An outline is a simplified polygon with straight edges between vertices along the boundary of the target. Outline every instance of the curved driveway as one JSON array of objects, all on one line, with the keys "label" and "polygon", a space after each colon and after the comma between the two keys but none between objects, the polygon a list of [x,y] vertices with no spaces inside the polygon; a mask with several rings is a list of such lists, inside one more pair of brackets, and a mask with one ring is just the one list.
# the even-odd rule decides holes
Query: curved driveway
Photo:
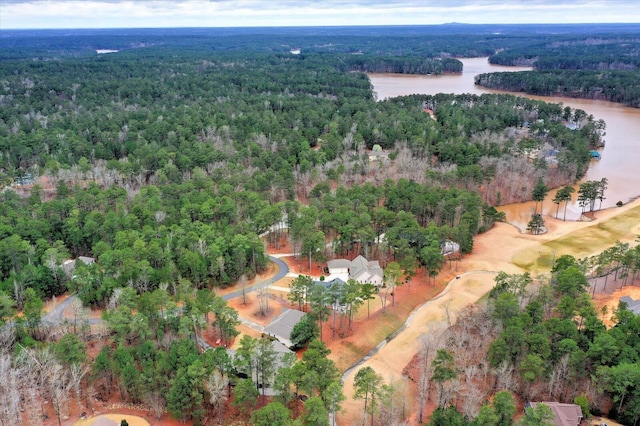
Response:
[{"label": "curved driveway", "polygon": [[[273,284],[286,276],[289,272],[289,268],[287,264],[279,258],[269,255],[269,260],[276,264],[278,268],[277,273],[272,277],[264,281],[246,287],[244,290],[246,292],[254,291],[268,286]],[[242,296],[243,290],[241,289],[226,294],[221,297],[225,300],[229,300],[238,297]]]},{"label": "curved driveway", "polygon": [[[275,263],[278,269],[275,275],[268,279],[246,287],[243,292],[250,292],[269,286],[283,278],[289,273],[289,268],[287,264],[279,258],[269,255],[268,257],[271,262]],[[70,296],[54,308],[49,312],[42,316],[41,323],[46,326],[53,326],[61,324],[67,318],[64,318],[64,313],[71,303],[77,296],[76,294]],[[221,296],[224,300],[228,300],[242,296],[243,290],[241,289]],[[98,318],[93,318],[89,319],[89,324],[97,324],[102,322],[102,319]]]}]

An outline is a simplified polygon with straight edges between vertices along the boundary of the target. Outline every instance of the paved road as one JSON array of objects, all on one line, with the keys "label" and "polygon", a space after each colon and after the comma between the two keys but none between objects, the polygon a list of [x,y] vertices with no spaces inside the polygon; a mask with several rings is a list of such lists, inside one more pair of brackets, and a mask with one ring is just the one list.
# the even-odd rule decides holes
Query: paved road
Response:
[{"label": "paved road", "polygon": [[[49,312],[42,316],[41,323],[45,326],[55,326],[61,324],[66,320],[71,322],[73,319],[64,318],[64,313],[71,303],[78,296],[74,294],[70,296],[59,304]],[[283,278],[289,273],[289,267],[285,262],[276,257],[268,255],[269,260],[275,263],[278,269],[277,273],[272,277],[264,281],[246,287],[243,292],[248,293],[269,286]],[[222,296],[223,300],[228,300],[242,296],[243,290],[241,289]],[[88,320],[90,324],[99,324],[103,320],[99,318],[92,318]],[[261,326],[255,327],[256,323],[246,322],[247,325],[262,332],[264,331]]]},{"label": "paved road", "polygon": [[47,326],[53,326],[59,324],[63,321],[63,317],[64,313],[71,303],[76,297],[76,295],[72,295],[63,301],[58,304],[49,312],[42,316],[41,321],[42,325]]},{"label": "paved road", "polygon": [[[244,289],[245,293],[248,293],[268,286],[273,284],[286,276],[289,272],[289,268],[287,264],[279,258],[269,255],[269,260],[275,263],[278,268],[278,272],[272,277],[264,281],[248,286]],[[229,300],[242,296],[243,290],[241,289],[229,293],[221,297],[225,300]]]}]

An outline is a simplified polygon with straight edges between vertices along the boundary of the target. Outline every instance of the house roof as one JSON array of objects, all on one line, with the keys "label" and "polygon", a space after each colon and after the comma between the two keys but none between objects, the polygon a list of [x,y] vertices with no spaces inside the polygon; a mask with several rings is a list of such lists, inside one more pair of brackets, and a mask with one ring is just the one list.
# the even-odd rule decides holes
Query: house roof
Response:
[{"label": "house roof", "polygon": [[79,256],[77,259],[81,261],[87,265],[91,265],[91,264],[95,263],[95,258],[83,256]]},{"label": "house roof", "polygon": [[359,282],[370,282],[382,279],[383,277],[383,271],[378,261],[368,261],[367,259],[360,255],[351,262],[349,273],[351,278]]},{"label": "house roof", "polygon": [[294,353],[293,351],[288,348],[282,343],[276,340],[271,343],[272,347],[276,353],[277,354],[281,356],[283,356],[288,353]]},{"label": "house roof", "polygon": [[327,289],[335,285],[337,286],[341,286],[345,284],[345,281],[338,277],[333,279],[329,281],[325,280],[326,281],[314,281],[314,285],[320,285],[326,289]]},{"label": "house roof", "polygon": [[543,404],[549,407],[552,411],[554,415],[554,419],[556,426],[575,426],[579,425],[583,416],[580,406],[574,404],[570,404],[554,402],[529,402],[530,406],[535,409],[538,404]]},{"label": "house roof", "polygon": [[344,259],[335,259],[327,262],[327,266],[331,269],[340,269],[349,268],[351,264],[350,260]]},{"label": "house roof", "polygon": [[336,269],[348,269],[348,276],[340,277],[344,281],[349,278],[359,282],[380,283],[382,282],[384,274],[382,269],[378,261],[370,261],[360,255],[351,261],[344,259],[337,259],[326,262],[332,275],[337,273]]},{"label": "house roof", "polygon": [[276,369],[275,367],[276,373],[280,368],[284,367],[284,358],[286,354],[291,354],[295,353],[291,350],[284,344],[277,340],[273,340],[271,345],[275,352],[276,356],[275,365]]},{"label": "house roof", "polygon": [[441,254],[446,255],[447,255],[458,252],[460,250],[460,246],[459,244],[452,241],[446,240],[441,246]]},{"label": "house roof", "polygon": [[357,270],[359,269],[368,267],[368,260],[361,255],[359,255],[351,262],[350,266],[351,270]]},{"label": "house roof", "polygon": [[289,341],[294,326],[301,320],[305,313],[301,311],[290,309],[285,310],[265,328],[265,332],[278,338]]},{"label": "house roof", "polygon": [[359,273],[351,277],[356,281],[362,283],[373,283],[380,282],[383,278],[383,274],[375,271],[365,270],[357,272]]},{"label": "house roof", "polygon": [[635,300],[633,299],[629,296],[624,296],[619,299],[620,302],[622,302],[626,303],[628,309],[637,315],[640,315],[640,298],[639,300]]}]

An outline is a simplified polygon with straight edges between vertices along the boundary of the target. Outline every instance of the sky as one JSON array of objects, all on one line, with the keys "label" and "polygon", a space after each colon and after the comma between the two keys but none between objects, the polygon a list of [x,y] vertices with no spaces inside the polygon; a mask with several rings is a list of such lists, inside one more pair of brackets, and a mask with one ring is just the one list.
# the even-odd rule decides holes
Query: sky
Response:
[{"label": "sky", "polygon": [[0,0],[0,29],[82,28],[205,27],[383,25],[430,25],[454,22],[474,24],[497,23],[640,23],[640,7],[637,0],[384,0]]}]

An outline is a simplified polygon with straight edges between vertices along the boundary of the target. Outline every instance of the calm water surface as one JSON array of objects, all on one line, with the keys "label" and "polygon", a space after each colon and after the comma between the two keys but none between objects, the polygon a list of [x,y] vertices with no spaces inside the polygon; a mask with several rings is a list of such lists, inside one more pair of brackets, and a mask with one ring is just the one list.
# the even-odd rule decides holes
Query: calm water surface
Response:
[{"label": "calm water surface", "polygon": [[[640,196],[640,109],[626,107],[611,102],[553,97],[542,97],[516,93],[529,98],[562,104],[582,109],[597,119],[603,119],[607,125],[605,140],[606,144],[600,161],[591,161],[585,180],[599,180],[606,176],[608,180],[608,186],[602,208],[613,207],[618,201],[627,202]],[[502,93],[483,88],[474,84],[475,75],[489,72],[529,70],[524,67],[506,67],[490,65],[486,58],[461,59],[464,65],[464,71],[460,74],[433,76],[423,76],[396,74],[368,74],[379,100],[390,97],[413,94],[464,93],[482,94],[487,93]],[[534,209],[534,203],[519,203],[500,208],[507,213],[508,221],[522,228],[526,226]],[[556,207],[551,201],[555,194],[551,191],[544,203],[544,214],[555,215]],[[574,203],[567,208],[567,219],[578,219],[581,210],[577,205],[574,193]]]}]

